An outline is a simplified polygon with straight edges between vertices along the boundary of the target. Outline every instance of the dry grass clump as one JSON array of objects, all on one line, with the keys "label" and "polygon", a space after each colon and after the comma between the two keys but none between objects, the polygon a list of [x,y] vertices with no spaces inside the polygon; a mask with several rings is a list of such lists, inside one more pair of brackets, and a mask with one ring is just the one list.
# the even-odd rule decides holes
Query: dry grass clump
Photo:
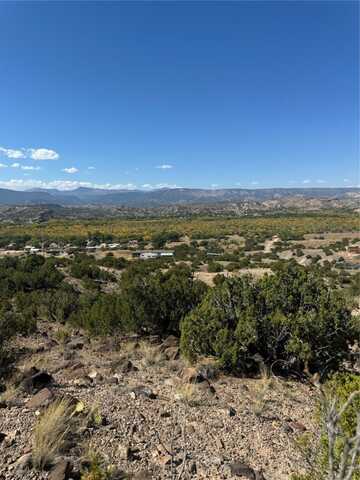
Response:
[{"label": "dry grass clump", "polygon": [[67,399],[61,399],[55,401],[47,407],[40,417],[34,429],[33,436],[32,463],[34,467],[41,470],[52,463],[57,455],[66,450],[69,445],[70,438],[79,431],[83,424],[83,420],[76,416],[77,412],[76,406]]},{"label": "dry grass clump", "polygon": [[141,360],[140,361],[141,365],[145,368],[147,367],[160,366],[164,363],[165,359],[165,354],[157,348],[151,345],[145,341],[144,341],[139,344],[138,351],[141,356]]},{"label": "dry grass clump", "polygon": [[177,389],[175,395],[175,399],[181,402],[182,402],[188,406],[198,406],[201,400],[201,396],[195,384],[187,383],[185,384],[181,384]]},{"label": "dry grass clump", "polygon": [[265,368],[261,368],[261,376],[257,383],[255,390],[251,396],[252,400],[251,406],[252,410],[255,415],[260,417],[264,413],[268,400],[268,395],[270,391],[274,388],[275,381],[273,376],[269,370]]},{"label": "dry grass clump", "polygon": [[71,337],[71,333],[70,329],[66,326],[61,326],[55,331],[54,336],[55,340],[61,345],[63,346],[69,341]]}]

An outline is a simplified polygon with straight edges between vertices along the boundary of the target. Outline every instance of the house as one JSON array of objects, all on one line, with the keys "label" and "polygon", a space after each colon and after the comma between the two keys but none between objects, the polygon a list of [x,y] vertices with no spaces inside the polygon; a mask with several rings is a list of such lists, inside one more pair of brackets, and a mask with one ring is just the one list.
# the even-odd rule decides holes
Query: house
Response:
[{"label": "house", "polygon": [[120,247],[120,244],[118,243],[111,243],[113,244],[109,244],[108,247],[110,249],[116,249]]},{"label": "house", "polygon": [[140,259],[145,259],[158,258],[159,256],[160,255],[156,252],[152,252],[151,251],[147,252],[141,252],[139,256]]},{"label": "house", "polygon": [[151,259],[163,257],[171,257],[175,256],[173,251],[161,250],[146,250],[144,251],[137,251],[133,252],[133,257],[136,257],[142,259]]}]

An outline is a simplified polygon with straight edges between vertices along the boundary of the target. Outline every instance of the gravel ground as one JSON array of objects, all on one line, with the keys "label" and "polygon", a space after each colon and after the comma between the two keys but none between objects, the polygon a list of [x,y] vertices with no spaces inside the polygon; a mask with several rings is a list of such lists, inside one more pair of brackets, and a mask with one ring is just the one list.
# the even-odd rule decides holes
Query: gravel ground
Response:
[{"label": "gravel ground", "polygon": [[[304,466],[295,440],[306,431],[314,432],[313,417],[317,391],[299,382],[277,378],[245,379],[223,376],[198,383],[188,383],[185,376],[192,372],[177,356],[176,346],[169,347],[124,341],[114,348],[116,341],[89,341],[78,333],[75,339],[84,346],[80,349],[54,342],[56,336],[49,326],[43,325],[38,334],[28,339],[17,339],[17,346],[22,352],[16,368],[21,371],[34,366],[51,374],[56,382],[48,388],[57,396],[69,395],[82,402],[86,409],[96,409],[100,416],[102,425],[93,426],[86,429],[71,450],[65,453],[78,468],[80,456],[90,448],[102,454],[108,463],[144,479],[172,479],[176,478],[215,479],[240,478],[232,473],[230,464],[240,462],[263,474],[265,480],[288,480],[292,473],[301,471]],[[34,426],[43,408],[33,409],[27,407],[27,402],[35,395],[13,390],[10,386],[4,396],[6,403],[0,410],[0,431],[8,436],[0,444],[0,479],[48,479],[51,473],[19,468],[18,458],[31,451]]]}]

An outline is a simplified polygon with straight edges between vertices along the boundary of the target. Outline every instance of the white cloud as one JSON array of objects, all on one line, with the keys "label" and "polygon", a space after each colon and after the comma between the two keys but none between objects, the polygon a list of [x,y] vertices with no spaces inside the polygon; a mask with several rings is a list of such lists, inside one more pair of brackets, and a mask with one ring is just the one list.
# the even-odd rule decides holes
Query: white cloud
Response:
[{"label": "white cloud", "polygon": [[75,167],[71,167],[67,168],[64,168],[62,171],[69,174],[73,174],[78,172],[78,169]]},{"label": "white cloud", "polygon": [[40,170],[40,167],[36,166],[32,166],[24,165],[24,166],[19,163],[14,163],[9,166],[12,168],[20,169],[26,171],[36,171]]},{"label": "white cloud", "polygon": [[311,181],[310,179],[306,179],[305,180],[304,179],[302,183],[304,184],[308,184],[312,182]]},{"label": "white cloud", "polygon": [[155,184],[151,184],[148,183],[141,185],[141,188],[146,189],[156,189],[169,188],[167,189],[176,188],[180,188],[178,185],[174,184],[161,183]]},{"label": "white cloud", "polygon": [[344,183],[349,183],[350,181],[350,180],[346,178],[344,179],[343,180]]},{"label": "white cloud", "polygon": [[253,181],[252,180],[251,185],[255,185],[253,186],[258,185],[259,185],[259,182],[257,181]]},{"label": "white cloud", "polygon": [[133,190],[137,188],[134,184],[130,183],[126,184],[98,184],[90,182],[75,181],[67,180],[61,180],[47,181],[32,179],[13,179],[6,181],[0,181],[0,187],[12,189],[21,190],[32,188],[39,188],[50,189],[55,188],[61,190],[72,190],[81,187],[95,188],[108,190],[112,189],[121,190]]},{"label": "white cloud", "polygon": [[157,169],[164,169],[162,170],[170,169],[174,168],[174,166],[170,164],[164,164],[156,166]]},{"label": "white cloud", "polygon": [[88,170],[95,170],[95,167],[94,166],[90,166],[89,165]]},{"label": "white cloud", "polygon": [[33,171],[37,171],[41,169],[40,168],[39,166],[21,166],[21,170]]},{"label": "white cloud", "polygon": [[28,155],[34,160],[41,160],[39,161],[46,160],[56,160],[59,158],[59,154],[55,151],[51,149],[44,148],[40,148],[34,149],[35,148],[32,148],[28,149]]},{"label": "white cloud", "polygon": [[14,159],[25,158],[26,156],[23,150],[17,149],[12,149],[1,147],[0,148],[0,153],[9,158]]},{"label": "white cloud", "polygon": [[7,168],[8,166],[8,165],[1,163],[0,164],[0,168]]},{"label": "white cloud", "polygon": [[324,184],[328,182],[325,181],[327,180],[320,179],[316,180],[316,183],[320,184]]},{"label": "white cloud", "polygon": [[51,149],[43,148],[14,149],[2,147],[0,147],[0,154],[12,159],[19,159],[30,158],[34,160],[56,160],[59,158],[59,154],[55,151]]}]

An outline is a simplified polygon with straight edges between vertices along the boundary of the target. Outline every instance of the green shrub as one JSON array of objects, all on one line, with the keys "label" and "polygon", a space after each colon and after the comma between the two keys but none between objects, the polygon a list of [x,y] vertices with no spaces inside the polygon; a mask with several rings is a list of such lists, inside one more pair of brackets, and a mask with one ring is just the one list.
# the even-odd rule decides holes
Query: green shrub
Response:
[{"label": "green shrub", "polygon": [[207,268],[209,273],[217,273],[223,271],[223,268],[221,264],[217,262],[213,261],[210,261],[208,264],[208,268]]},{"label": "green shrub", "polygon": [[256,366],[258,355],[268,364],[286,365],[290,369],[302,369],[307,368],[312,371],[329,370],[336,368],[348,352],[348,343],[354,339],[355,333],[350,320],[350,313],[339,293],[329,288],[325,281],[315,272],[291,263],[278,266],[274,275],[269,275],[256,282],[247,277],[224,279],[208,292],[202,303],[185,317],[181,326],[181,345],[183,353],[190,359],[194,359],[198,355],[212,355],[218,357],[227,369],[235,371],[252,371]]}]

